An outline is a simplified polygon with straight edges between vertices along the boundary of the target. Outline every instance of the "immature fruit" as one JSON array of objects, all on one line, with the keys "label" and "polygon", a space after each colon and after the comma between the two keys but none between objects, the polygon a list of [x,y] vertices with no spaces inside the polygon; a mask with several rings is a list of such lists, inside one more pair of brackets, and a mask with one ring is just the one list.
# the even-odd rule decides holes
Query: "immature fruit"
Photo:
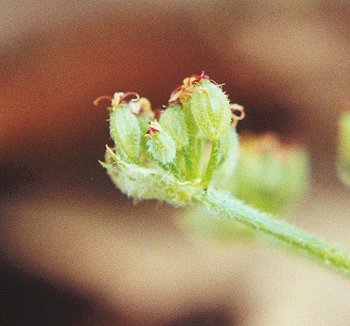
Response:
[{"label": "immature fruit", "polygon": [[156,161],[164,165],[171,163],[175,160],[176,156],[176,148],[174,140],[171,137],[166,131],[162,130],[158,122],[155,121],[150,123],[150,126],[146,136],[148,138],[147,142],[148,154]]},{"label": "immature fruit", "polygon": [[122,104],[111,111],[110,115],[110,133],[111,137],[116,145],[121,151],[127,159],[133,160],[137,160],[139,158],[140,152],[141,132],[139,124],[135,115],[131,113],[127,105],[126,104]]},{"label": "immature fruit", "polygon": [[183,111],[179,105],[172,105],[164,111],[162,113],[159,121],[164,131],[168,132],[174,141],[176,149],[181,149],[188,145],[188,134]]},{"label": "immature fruit", "polygon": [[207,79],[203,79],[194,85],[192,93],[188,100],[189,107],[192,113],[194,119],[199,129],[204,135],[208,139],[213,141],[221,139],[226,133],[230,126],[232,113],[231,113],[229,100],[220,87]]}]

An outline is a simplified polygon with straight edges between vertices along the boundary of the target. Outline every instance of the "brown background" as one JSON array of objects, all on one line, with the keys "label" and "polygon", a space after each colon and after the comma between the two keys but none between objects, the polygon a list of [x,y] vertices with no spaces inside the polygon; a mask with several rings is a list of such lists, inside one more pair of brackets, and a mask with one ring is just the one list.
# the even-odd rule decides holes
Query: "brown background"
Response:
[{"label": "brown background", "polygon": [[335,153],[337,116],[350,100],[350,6],[342,1],[322,2],[154,1],[150,3],[138,1],[1,1],[0,26],[0,91],[2,102],[0,110],[0,149],[1,215],[0,242],[1,258],[0,313],[4,325],[79,324],[260,325],[343,325],[350,323],[350,291],[349,282],[300,259],[263,245],[232,244],[225,246],[191,239],[177,224],[177,211],[155,203],[145,203],[135,206],[115,189],[97,162],[103,156],[104,144],[108,142],[107,111],[92,106],[92,101],[101,94],[111,94],[115,91],[135,91],[149,98],[155,107],[165,103],[171,91],[185,76],[205,70],[218,83],[224,82],[230,98],[246,107],[247,117],[240,125],[240,130],[266,131],[273,130],[305,144],[311,150],[313,173],[312,186],[308,196],[288,219],[350,249],[349,191],[340,185],[335,176]]}]

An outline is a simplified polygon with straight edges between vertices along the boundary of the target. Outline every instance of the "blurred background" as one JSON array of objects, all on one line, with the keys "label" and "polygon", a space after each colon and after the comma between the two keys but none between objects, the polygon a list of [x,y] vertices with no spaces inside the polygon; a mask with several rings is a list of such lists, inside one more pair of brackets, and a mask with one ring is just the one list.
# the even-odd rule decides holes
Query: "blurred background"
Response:
[{"label": "blurred background", "polygon": [[312,181],[308,194],[288,216],[289,220],[330,240],[350,249],[350,223],[349,192],[337,181],[335,164],[337,117],[348,104],[350,93],[350,4],[345,1],[100,1],[56,1],[2,0],[0,16],[0,92],[2,101],[0,115],[0,325],[350,325],[350,285],[348,281],[300,258],[261,243],[238,242],[225,245],[193,238],[182,229],[177,221],[181,211],[153,202],[135,204],[114,188],[98,161],[104,157],[104,145],[109,142],[107,111],[91,104],[98,96],[119,91],[135,91],[151,100],[154,108],[165,104],[171,91],[187,76],[204,70],[226,90],[232,100],[245,106],[246,117],[239,126],[239,131],[275,131],[286,139],[300,142],[310,150],[312,162]]}]

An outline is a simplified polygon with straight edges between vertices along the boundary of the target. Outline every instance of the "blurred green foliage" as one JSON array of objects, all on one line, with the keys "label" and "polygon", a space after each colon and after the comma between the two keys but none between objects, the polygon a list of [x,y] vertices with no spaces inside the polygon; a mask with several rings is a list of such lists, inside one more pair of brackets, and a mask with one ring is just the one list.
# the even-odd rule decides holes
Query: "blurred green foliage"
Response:
[{"label": "blurred green foliage", "polygon": [[308,155],[306,151],[296,146],[282,144],[276,134],[268,133],[260,136],[255,136],[249,135],[241,138],[241,152],[238,166],[232,179],[231,186],[231,191],[236,197],[261,210],[275,215],[279,215],[288,212],[298,200],[302,198],[309,184],[309,162]]},{"label": "blurred green foliage", "polygon": [[344,112],[341,116],[340,120],[339,131],[338,152],[337,165],[338,175],[341,180],[345,185],[350,186],[350,112]]}]

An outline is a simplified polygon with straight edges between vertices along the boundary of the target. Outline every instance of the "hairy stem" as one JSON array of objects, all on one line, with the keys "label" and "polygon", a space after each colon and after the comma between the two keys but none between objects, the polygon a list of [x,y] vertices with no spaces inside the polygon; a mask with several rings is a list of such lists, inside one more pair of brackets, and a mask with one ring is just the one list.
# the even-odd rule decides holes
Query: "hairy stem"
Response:
[{"label": "hairy stem", "polygon": [[159,162],[158,163],[165,171],[169,171],[171,173],[176,177],[181,180],[183,177],[181,173],[177,167],[174,163],[163,164]]},{"label": "hairy stem", "polygon": [[194,173],[193,172],[193,163],[191,155],[189,146],[187,146],[183,149],[183,153],[186,169],[186,176],[189,178],[187,179],[192,179]]},{"label": "hairy stem", "polygon": [[203,167],[205,152],[206,140],[201,138],[197,140],[197,153],[196,166],[197,174],[201,177],[202,177],[203,171]]},{"label": "hairy stem", "polygon": [[191,179],[197,179],[198,177],[198,172],[195,167],[197,158],[196,153],[196,137],[194,136],[190,136],[189,139],[189,146],[188,144],[189,152],[189,157],[192,163],[191,168]]},{"label": "hairy stem", "polygon": [[204,188],[208,186],[209,183],[218,164],[220,151],[221,142],[219,141],[213,141],[212,143],[211,154],[206,173],[203,179],[203,183],[202,183]]},{"label": "hairy stem", "polygon": [[212,189],[210,189],[196,199],[199,203],[216,211],[221,214],[233,219],[288,247],[297,251],[305,253],[310,257],[317,260],[325,266],[331,269],[344,274],[350,277],[350,254],[346,251],[333,245],[329,244],[313,235],[307,233],[285,222],[279,220],[268,214],[261,212],[226,194]]}]

